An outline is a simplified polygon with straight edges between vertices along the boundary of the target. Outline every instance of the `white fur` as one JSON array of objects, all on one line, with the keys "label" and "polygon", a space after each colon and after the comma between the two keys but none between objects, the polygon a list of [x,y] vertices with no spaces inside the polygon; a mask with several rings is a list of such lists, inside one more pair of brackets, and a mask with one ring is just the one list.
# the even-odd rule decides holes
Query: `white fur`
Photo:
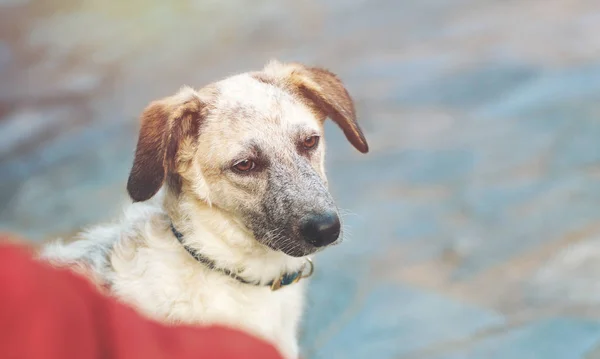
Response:
[{"label": "white fur", "polygon": [[[115,296],[130,304],[151,318],[172,323],[205,324],[219,323],[248,331],[274,344],[286,358],[298,358],[297,329],[302,312],[304,285],[303,280],[274,292],[269,287],[244,284],[206,267],[191,257],[170,231],[168,218],[159,202],[162,195],[158,195],[153,200],[142,203],[135,203],[128,207],[120,223],[99,226],[81,234],[82,240],[66,245],[55,243],[46,247],[42,254],[46,259],[68,263],[83,261],[89,262],[97,274],[109,283]],[[246,268],[241,274],[244,278],[266,282],[279,276],[282,269],[297,270],[304,264],[305,259],[290,257],[263,247],[253,240],[249,240],[247,233],[229,217],[216,209],[193,200],[187,200],[180,206],[191,224],[180,229],[185,235],[186,243],[193,244],[220,266],[230,268]],[[106,246],[106,252],[97,249]]]}]

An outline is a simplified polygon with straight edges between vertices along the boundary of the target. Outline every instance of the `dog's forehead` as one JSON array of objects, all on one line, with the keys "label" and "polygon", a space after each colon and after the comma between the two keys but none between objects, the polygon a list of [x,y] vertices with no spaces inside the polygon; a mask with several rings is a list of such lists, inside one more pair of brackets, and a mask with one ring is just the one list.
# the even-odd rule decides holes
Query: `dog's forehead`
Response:
[{"label": "dog's forehead", "polygon": [[284,150],[293,148],[293,139],[302,133],[308,133],[322,130],[322,124],[309,108],[291,94],[278,87],[258,81],[249,74],[240,74],[215,83],[211,85],[216,89],[209,115],[200,135],[203,139],[199,145],[208,149],[220,148],[218,152],[209,151],[223,159],[228,159],[245,153],[249,153],[258,148],[271,152],[275,149]]},{"label": "dog's forehead", "polygon": [[227,78],[215,84],[219,94],[214,104],[214,115],[221,121],[226,121],[232,126],[244,128],[248,126],[253,127],[265,127],[280,126],[284,127],[297,126],[313,126],[319,124],[314,115],[302,102],[291,94],[278,87],[258,81],[249,74],[245,73]]}]

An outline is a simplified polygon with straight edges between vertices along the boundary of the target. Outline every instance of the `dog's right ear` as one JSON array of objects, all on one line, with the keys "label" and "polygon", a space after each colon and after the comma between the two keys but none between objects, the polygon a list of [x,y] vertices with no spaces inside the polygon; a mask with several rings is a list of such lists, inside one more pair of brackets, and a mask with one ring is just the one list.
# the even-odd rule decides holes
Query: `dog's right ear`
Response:
[{"label": "dog's right ear", "polygon": [[197,93],[192,88],[183,88],[177,95],[153,102],[145,108],[141,116],[141,125],[132,168],[127,183],[127,191],[134,202],[146,201],[155,195],[163,184],[168,173],[173,173],[177,172],[178,152],[181,141],[187,138],[197,139],[202,119],[204,115],[204,106]]}]

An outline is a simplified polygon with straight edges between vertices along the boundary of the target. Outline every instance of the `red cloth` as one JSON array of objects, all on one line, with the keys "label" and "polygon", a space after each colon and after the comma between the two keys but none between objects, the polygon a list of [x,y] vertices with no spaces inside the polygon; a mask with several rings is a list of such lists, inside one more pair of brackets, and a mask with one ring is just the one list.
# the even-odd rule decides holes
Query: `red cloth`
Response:
[{"label": "red cloth", "polygon": [[25,247],[0,243],[0,357],[6,359],[93,359],[97,358],[124,359],[154,359],[171,358],[176,359],[199,358],[232,359],[280,359],[279,353],[271,345],[241,332],[221,327],[169,327],[142,317],[132,309],[101,293],[86,279],[67,270],[53,268],[34,259]]}]

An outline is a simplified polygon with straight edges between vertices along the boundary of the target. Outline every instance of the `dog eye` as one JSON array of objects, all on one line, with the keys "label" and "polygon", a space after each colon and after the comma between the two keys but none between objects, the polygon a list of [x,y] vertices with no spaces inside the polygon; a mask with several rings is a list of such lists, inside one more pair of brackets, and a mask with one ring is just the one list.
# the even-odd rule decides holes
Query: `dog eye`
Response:
[{"label": "dog eye", "polygon": [[313,135],[315,136],[312,136],[305,138],[302,144],[305,149],[308,150],[312,149],[317,146],[317,145],[319,141],[319,136]]},{"label": "dog eye", "polygon": [[254,169],[256,165],[254,161],[250,160],[244,160],[237,162],[233,167],[234,169],[240,172],[246,172]]}]

